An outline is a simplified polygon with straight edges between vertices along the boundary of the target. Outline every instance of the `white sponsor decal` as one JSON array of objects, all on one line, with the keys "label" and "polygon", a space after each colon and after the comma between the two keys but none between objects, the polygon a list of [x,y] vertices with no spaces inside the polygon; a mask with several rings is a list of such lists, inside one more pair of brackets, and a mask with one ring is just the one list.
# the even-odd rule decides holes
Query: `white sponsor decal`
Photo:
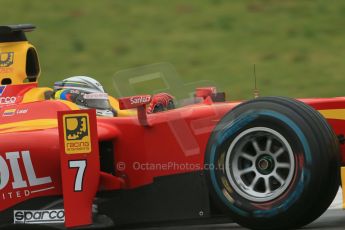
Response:
[{"label": "white sponsor decal", "polygon": [[16,114],[26,114],[28,111],[28,109],[18,109],[16,112]]},{"label": "white sponsor decal", "polygon": [[88,94],[84,94],[84,99],[108,99],[108,94],[106,93],[92,93]]},{"label": "white sponsor decal", "polygon": [[75,89],[71,89],[70,92],[72,93],[79,94],[80,92],[80,91]]},{"label": "white sponsor decal", "polygon": [[13,104],[15,103],[17,98],[15,97],[0,97],[0,104]]},{"label": "white sponsor decal", "polygon": [[137,97],[132,97],[130,98],[130,102],[131,104],[135,104],[146,103],[150,101],[151,97],[152,96],[135,96]]},{"label": "white sponsor decal", "polygon": [[13,116],[17,114],[18,115],[22,115],[27,113],[28,111],[28,109],[8,109],[4,111],[2,116],[4,117],[8,117]]},{"label": "white sponsor decal", "polygon": [[[12,192],[0,193],[0,196],[3,200],[8,199],[23,197],[27,197],[32,193],[49,190],[55,187],[50,187],[38,190],[32,190],[31,187],[53,183],[51,177],[37,177],[31,160],[30,151],[22,151],[20,152],[9,152],[5,153],[6,157],[0,156],[0,191],[7,187],[10,182],[12,187]],[[25,170],[26,176],[23,177],[23,175],[20,169],[19,162],[20,158],[22,160]],[[27,180],[23,179],[27,177]]]},{"label": "white sponsor decal", "polygon": [[65,214],[63,209],[56,209],[54,210],[14,210],[14,224],[42,224],[47,223],[45,224],[52,223],[64,223],[65,221]]}]

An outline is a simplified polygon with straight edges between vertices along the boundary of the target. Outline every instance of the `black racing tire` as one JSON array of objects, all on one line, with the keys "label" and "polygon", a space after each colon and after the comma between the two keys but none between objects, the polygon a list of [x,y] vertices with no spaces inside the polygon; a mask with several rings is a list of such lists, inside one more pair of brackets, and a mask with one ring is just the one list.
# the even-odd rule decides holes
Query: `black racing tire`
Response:
[{"label": "black racing tire", "polygon": [[293,99],[277,97],[263,97],[240,104],[224,116],[215,128],[209,139],[205,156],[205,172],[209,181],[210,193],[213,202],[242,226],[254,229],[287,229],[296,228],[308,224],[320,216],[329,206],[333,200],[339,187],[340,175],[340,153],[338,141],[332,129],[327,122],[316,110],[301,102]]}]

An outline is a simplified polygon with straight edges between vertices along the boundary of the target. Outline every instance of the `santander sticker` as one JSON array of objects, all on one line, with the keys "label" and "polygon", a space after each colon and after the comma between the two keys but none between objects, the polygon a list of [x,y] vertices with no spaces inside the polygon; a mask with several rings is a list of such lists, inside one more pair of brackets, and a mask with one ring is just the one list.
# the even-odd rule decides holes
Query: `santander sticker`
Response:
[{"label": "santander sticker", "polygon": [[131,105],[136,104],[147,103],[151,100],[151,96],[135,96],[130,98],[130,103]]}]

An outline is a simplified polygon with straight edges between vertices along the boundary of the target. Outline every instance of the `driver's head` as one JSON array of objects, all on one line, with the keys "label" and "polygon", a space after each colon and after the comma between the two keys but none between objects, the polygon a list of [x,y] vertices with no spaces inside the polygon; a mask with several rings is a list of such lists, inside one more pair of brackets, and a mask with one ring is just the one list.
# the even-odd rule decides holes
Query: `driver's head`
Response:
[{"label": "driver's head", "polygon": [[82,109],[87,109],[91,108],[96,109],[97,115],[102,116],[114,116],[112,109],[109,102],[108,95],[104,90],[101,84],[93,78],[85,76],[74,76],[54,83],[54,99],[66,100],[70,101],[78,105]]}]

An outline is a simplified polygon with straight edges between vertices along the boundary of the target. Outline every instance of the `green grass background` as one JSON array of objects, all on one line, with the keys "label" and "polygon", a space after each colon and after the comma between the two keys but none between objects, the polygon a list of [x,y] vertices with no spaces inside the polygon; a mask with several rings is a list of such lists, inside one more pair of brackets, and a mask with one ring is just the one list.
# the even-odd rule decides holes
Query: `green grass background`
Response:
[{"label": "green grass background", "polygon": [[262,95],[279,95],[295,97],[328,97],[345,95],[345,1],[303,0],[264,0],[260,1],[236,0],[94,0],[87,1],[76,0],[1,0],[0,15],[0,24],[32,23],[38,26],[38,30],[27,35],[29,39],[37,48],[40,56],[42,72],[40,80],[41,85],[50,86],[56,81],[72,75],[90,75],[100,80],[110,93],[115,93],[112,84],[112,78],[117,71],[153,63],[168,62],[174,65],[185,83],[204,79],[213,81],[233,99],[246,99],[252,97],[253,79],[253,64],[256,64],[258,84]]}]

